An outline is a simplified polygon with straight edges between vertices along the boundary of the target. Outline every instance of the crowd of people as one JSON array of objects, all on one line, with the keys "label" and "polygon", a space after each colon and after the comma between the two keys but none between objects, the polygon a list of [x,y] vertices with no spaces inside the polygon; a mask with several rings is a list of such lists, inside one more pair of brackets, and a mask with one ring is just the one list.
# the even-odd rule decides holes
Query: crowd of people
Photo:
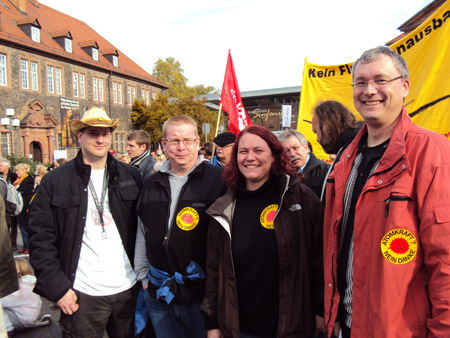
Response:
[{"label": "crowd of people", "polygon": [[[140,129],[128,134],[126,154],[111,154],[112,133],[118,126],[102,108],[91,108],[79,119],[72,120],[70,126],[81,147],[76,158],[51,170],[41,167],[31,176],[28,165],[18,164],[12,174],[7,160],[0,160],[0,173],[23,195],[24,211],[17,218],[24,244],[23,253],[28,253],[36,278],[17,275],[10,252],[17,247],[12,218],[4,216],[4,200],[0,198],[0,225],[8,225],[11,231],[2,230],[1,270],[0,297],[11,297],[20,288],[31,290],[26,282],[34,285],[33,292],[54,302],[61,310],[60,325],[63,337],[103,337],[105,330],[109,337],[215,338],[334,337],[355,338],[450,337],[450,221],[448,210],[450,194],[445,187],[450,177],[450,143],[445,137],[419,127],[412,122],[403,104],[410,87],[408,68],[403,58],[387,47],[377,47],[363,53],[353,65],[353,102],[364,121],[358,122],[348,108],[336,101],[322,101],[314,107],[312,125],[317,140],[334,161],[331,165],[317,158],[302,132],[286,129],[278,137],[263,126],[249,126],[236,135],[227,131],[201,146],[196,121],[182,114],[168,119],[162,127],[162,146],[165,159],[160,162],[150,150],[150,136]],[[38,314],[33,317],[32,326],[49,324]],[[2,298],[6,319],[12,310],[7,310]]]}]

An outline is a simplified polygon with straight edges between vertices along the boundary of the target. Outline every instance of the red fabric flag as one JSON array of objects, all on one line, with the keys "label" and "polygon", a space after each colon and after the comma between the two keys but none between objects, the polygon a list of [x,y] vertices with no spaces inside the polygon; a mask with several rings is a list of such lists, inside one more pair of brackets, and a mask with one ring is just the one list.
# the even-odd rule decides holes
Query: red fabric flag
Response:
[{"label": "red fabric flag", "polygon": [[229,126],[228,127],[229,131],[237,135],[239,132],[252,124],[244,108],[232,60],[230,51],[229,51],[224,81],[220,100],[223,109],[228,115]]}]

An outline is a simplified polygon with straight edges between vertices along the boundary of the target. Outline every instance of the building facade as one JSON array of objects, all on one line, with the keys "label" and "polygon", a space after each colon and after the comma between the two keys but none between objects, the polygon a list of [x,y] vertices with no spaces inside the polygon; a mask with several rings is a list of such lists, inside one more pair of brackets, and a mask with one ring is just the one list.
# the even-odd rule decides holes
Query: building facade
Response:
[{"label": "building facade", "polygon": [[55,150],[65,151],[68,158],[72,158],[77,150],[77,141],[70,132],[69,123],[72,118],[80,118],[85,111],[92,106],[103,107],[113,119],[120,118],[120,123],[113,136],[113,149],[124,154],[126,146],[126,137],[132,128],[131,112],[134,101],[137,97],[149,105],[167,86],[157,80],[141,68],[115,47],[83,22],[57,11],[34,0],[0,0],[0,142],[2,157],[13,154],[20,155],[46,164],[54,161]]}]

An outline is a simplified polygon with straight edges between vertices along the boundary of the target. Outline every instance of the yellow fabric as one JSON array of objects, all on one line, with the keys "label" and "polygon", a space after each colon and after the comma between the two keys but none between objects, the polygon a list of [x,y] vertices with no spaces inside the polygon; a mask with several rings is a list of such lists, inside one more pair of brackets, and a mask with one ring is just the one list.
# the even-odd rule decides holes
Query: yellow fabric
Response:
[{"label": "yellow fabric", "polygon": [[[410,92],[405,101],[405,105],[414,123],[428,129],[446,135],[450,140],[450,1],[446,1],[442,6],[425,21],[413,31],[389,47],[403,56],[407,63],[410,73]],[[311,121],[313,107],[321,101],[330,100],[339,101],[352,111],[358,120],[363,120],[353,106],[351,69],[352,63],[330,66],[319,65],[311,63],[305,60],[297,129],[313,144],[314,152],[320,159],[329,160],[328,155],[324,153],[321,147],[316,141],[316,135],[312,132]]]}]

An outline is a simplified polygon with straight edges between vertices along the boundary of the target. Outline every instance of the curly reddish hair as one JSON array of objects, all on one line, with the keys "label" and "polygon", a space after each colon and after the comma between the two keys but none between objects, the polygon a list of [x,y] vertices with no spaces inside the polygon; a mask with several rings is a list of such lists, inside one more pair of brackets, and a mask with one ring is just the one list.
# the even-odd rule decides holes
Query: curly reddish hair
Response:
[{"label": "curly reddish hair", "polygon": [[270,175],[280,175],[284,173],[291,176],[295,175],[290,167],[288,157],[282,145],[275,135],[268,129],[262,126],[252,125],[243,130],[237,135],[229,163],[225,166],[224,175],[226,185],[231,189],[234,190],[240,185],[245,186],[245,178],[239,170],[237,159],[237,156],[240,140],[245,133],[250,133],[260,137],[266,142],[270,149],[274,158],[274,161],[271,166]]}]

